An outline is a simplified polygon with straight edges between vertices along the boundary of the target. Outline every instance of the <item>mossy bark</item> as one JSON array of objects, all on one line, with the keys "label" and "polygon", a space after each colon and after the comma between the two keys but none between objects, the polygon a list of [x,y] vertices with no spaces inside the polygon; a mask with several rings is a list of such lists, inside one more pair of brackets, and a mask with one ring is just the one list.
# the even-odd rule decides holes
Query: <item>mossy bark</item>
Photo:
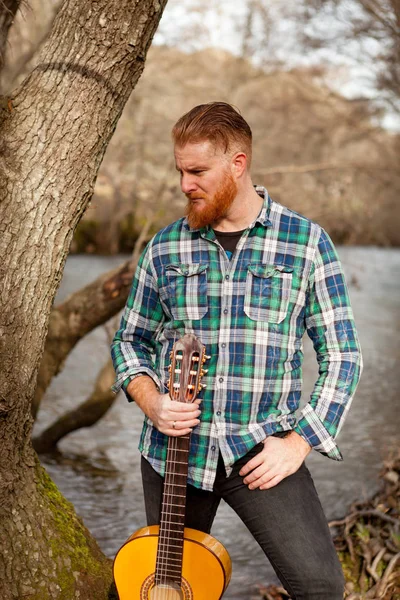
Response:
[{"label": "mossy bark", "polygon": [[108,597],[111,578],[110,566],[67,502],[62,497],[39,466],[30,441],[33,420],[31,409],[53,301],[60,281],[73,233],[91,198],[99,166],[125,104],[143,70],[147,52],[167,0],[65,0],[42,52],[38,65],[18,89],[11,93],[7,109],[0,112],[0,355],[0,441],[2,452],[0,464],[0,599],[5,600],[101,600]]},{"label": "mossy bark", "polygon": [[2,522],[2,558],[0,562],[1,600],[25,599],[30,600],[78,599],[109,600],[117,598],[112,581],[112,562],[105,557],[69,502],[63,497],[37,459],[31,468],[23,490],[14,500],[11,512]]}]

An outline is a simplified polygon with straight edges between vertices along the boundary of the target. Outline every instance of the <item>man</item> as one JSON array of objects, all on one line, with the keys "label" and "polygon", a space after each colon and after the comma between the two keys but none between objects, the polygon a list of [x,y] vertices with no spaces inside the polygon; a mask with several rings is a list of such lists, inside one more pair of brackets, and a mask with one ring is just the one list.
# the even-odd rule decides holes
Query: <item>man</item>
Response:
[{"label": "man", "polygon": [[[335,600],[343,599],[343,575],[312,479],[303,461],[312,448],[333,459],[342,460],[335,440],[349,407],[362,369],[361,355],[341,266],[329,237],[320,226],[270,199],[265,188],[253,186],[250,175],[252,133],[247,123],[232,106],[217,102],[194,107],[175,124],[173,132],[176,165],[187,200],[187,216],[161,230],[149,243],[140,260],[120,325],[112,344],[112,355],[117,378],[112,390],[122,389],[144,411],[145,419],[139,447],[142,454],[142,475],[148,524],[157,524],[159,519],[167,437],[191,433],[186,525],[209,533],[221,497],[236,511],[262,548],[292,599]],[[166,391],[170,350],[176,337],[192,332],[202,341],[210,358],[204,382],[208,386],[193,405],[172,401]],[[296,415],[301,393],[302,339],[305,330],[313,341],[320,372],[309,403]]]}]

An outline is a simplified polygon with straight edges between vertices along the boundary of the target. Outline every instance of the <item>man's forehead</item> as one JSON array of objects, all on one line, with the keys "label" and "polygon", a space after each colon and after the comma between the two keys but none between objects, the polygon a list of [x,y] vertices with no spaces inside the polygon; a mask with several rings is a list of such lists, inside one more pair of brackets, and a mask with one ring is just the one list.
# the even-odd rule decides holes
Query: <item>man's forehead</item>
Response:
[{"label": "man's forehead", "polygon": [[221,157],[225,154],[223,150],[208,140],[196,142],[189,142],[184,145],[175,145],[174,150],[176,164],[183,163],[205,161],[213,161]]}]

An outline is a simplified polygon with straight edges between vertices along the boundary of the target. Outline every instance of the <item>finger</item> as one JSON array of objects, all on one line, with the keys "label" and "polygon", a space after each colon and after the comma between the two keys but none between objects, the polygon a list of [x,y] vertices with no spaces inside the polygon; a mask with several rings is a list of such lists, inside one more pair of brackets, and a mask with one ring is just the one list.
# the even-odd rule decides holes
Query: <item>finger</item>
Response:
[{"label": "finger", "polygon": [[285,477],[280,474],[281,475],[276,475],[276,476],[269,480],[269,482],[261,485],[259,489],[263,490],[272,488],[282,481]]},{"label": "finger", "polygon": [[172,428],[162,432],[171,437],[177,437],[182,436],[188,434],[192,432],[192,428],[176,429],[178,428],[172,429]]},{"label": "finger", "polygon": [[168,411],[164,416],[165,420],[186,420],[196,418],[200,416],[201,412],[200,410],[196,409],[189,412],[188,411],[184,412],[176,411]]},{"label": "finger", "polygon": [[197,419],[193,419],[191,420],[179,421],[175,421],[172,423],[176,424],[172,426],[172,429],[178,430],[183,429],[192,428],[199,424],[201,420]]},{"label": "finger", "polygon": [[251,490],[259,488],[263,485],[269,485],[267,484],[278,476],[282,476],[282,475],[272,471],[269,471],[265,473],[248,485],[248,488]]},{"label": "finger", "polygon": [[[246,485],[250,484],[264,476],[266,476],[267,473],[272,470],[271,466],[266,464],[263,462],[260,466],[256,468],[245,477],[243,481]],[[275,475],[276,471],[272,474]]]},{"label": "finger", "polygon": [[239,472],[239,475],[244,476],[248,474],[248,473],[262,464],[262,463],[264,459],[264,453],[260,452],[243,466]]},{"label": "finger", "polygon": [[199,410],[199,404],[197,403],[189,403],[173,401],[170,401],[167,405],[169,409],[178,412],[187,412]]}]

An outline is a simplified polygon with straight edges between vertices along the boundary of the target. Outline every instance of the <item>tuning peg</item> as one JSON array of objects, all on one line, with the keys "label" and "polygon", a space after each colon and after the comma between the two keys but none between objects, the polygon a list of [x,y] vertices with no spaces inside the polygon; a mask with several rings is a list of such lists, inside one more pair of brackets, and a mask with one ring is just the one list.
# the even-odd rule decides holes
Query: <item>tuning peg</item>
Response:
[{"label": "tuning peg", "polygon": [[207,384],[200,384],[201,388],[204,389],[207,387]]},{"label": "tuning peg", "polygon": [[170,373],[172,369],[172,365],[169,365],[168,370]]},{"label": "tuning peg", "polygon": [[166,384],[166,387],[169,388],[170,386],[170,382],[169,380]]},{"label": "tuning peg", "polygon": [[209,370],[207,369],[202,369],[202,375],[203,375],[207,374]]}]

